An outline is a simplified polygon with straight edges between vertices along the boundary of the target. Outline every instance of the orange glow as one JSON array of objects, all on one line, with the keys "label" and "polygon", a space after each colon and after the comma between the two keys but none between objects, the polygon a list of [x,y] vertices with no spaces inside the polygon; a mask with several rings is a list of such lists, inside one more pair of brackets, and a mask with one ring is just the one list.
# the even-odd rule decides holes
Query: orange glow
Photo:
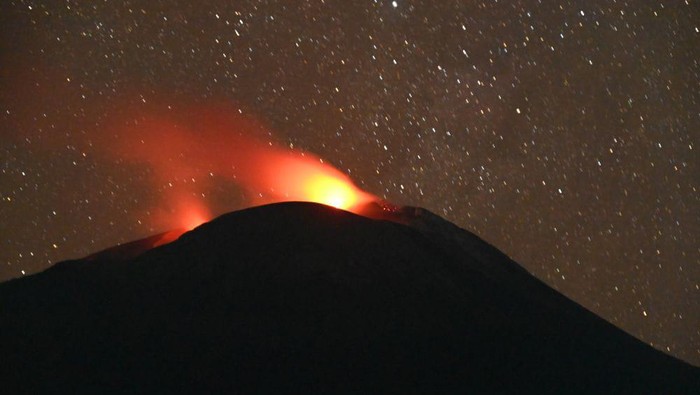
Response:
[{"label": "orange glow", "polygon": [[203,200],[199,199],[189,191],[185,190],[179,191],[172,191],[164,202],[164,207],[155,211],[152,215],[154,220],[163,227],[171,229],[162,239],[162,245],[174,240],[184,233],[191,230],[212,219],[212,214]]},{"label": "orange glow", "polygon": [[179,193],[172,193],[170,207],[173,211],[170,215],[174,214],[173,223],[171,226],[175,226],[179,229],[186,231],[191,230],[211,219],[212,215],[204,202],[192,194],[185,191],[179,191]]},{"label": "orange glow", "polygon": [[352,190],[351,186],[338,179],[326,176],[311,178],[308,184],[309,200],[321,203],[341,209],[349,209],[356,203],[357,199],[356,193]]},{"label": "orange glow", "polygon": [[263,165],[257,182],[270,196],[272,201],[306,201],[319,203],[349,211],[354,211],[361,205],[375,199],[374,197],[355,186],[349,177],[311,154],[283,151],[272,151],[265,155],[267,162]]},{"label": "orange glow", "polygon": [[163,234],[161,238],[154,243],[153,247],[167,244],[175,240],[185,233],[210,220],[212,217],[205,205],[201,202],[195,199],[190,195],[175,195],[170,197],[174,208],[174,218],[172,213],[162,212],[158,215],[164,217],[158,221],[168,224],[167,226],[175,228]]},{"label": "orange glow", "polygon": [[208,216],[201,210],[195,207],[188,209],[181,214],[181,224],[184,229],[191,230],[208,221]]},{"label": "orange glow", "polygon": [[[305,201],[319,203],[360,214],[361,207],[377,198],[357,187],[347,175],[313,154],[277,144],[272,139],[272,131],[252,115],[243,113],[237,106],[224,103],[211,103],[196,105],[189,103],[177,103],[178,111],[165,110],[153,100],[149,108],[143,108],[142,103],[127,116],[116,119],[100,145],[108,155],[121,163],[139,164],[151,168],[151,181],[160,198],[155,207],[150,207],[141,217],[146,216],[153,227],[163,229],[181,229],[190,230],[211,219],[215,212],[240,208],[240,204],[247,206],[288,201]],[[229,207],[213,205],[211,196],[223,202],[217,192],[231,185],[238,187],[241,194],[231,198],[237,205]],[[167,240],[177,236],[176,232],[168,235]]]},{"label": "orange glow", "polygon": [[174,229],[163,234],[159,239],[155,241],[152,247],[158,247],[162,245],[169,244],[177,239],[183,234],[189,230],[183,229]]}]

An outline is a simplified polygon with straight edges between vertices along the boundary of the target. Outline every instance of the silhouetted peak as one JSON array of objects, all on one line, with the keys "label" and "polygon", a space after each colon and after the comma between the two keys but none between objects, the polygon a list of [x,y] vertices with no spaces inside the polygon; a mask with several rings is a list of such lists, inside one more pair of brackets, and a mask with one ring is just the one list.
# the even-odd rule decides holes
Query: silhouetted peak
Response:
[{"label": "silhouetted peak", "polygon": [[256,207],[225,214],[186,233],[173,242],[154,247],[176,234],[164,234],[127,244],[22,279],[0,284],[0,337],[4,343],[0,379],[6,392],[102,392],[106,389],[129,393],[197,392],[232,393],[698,393],[698,370],[649,347],[548,287],[488,243],[427,210],[415,207],[396,207],[380,201],[359,215],[315,203],[292,202]]}]

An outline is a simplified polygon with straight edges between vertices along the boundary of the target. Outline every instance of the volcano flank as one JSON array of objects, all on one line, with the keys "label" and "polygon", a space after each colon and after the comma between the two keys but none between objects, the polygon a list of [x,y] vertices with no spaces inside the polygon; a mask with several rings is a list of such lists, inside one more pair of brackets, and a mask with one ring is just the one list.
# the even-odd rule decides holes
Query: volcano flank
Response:
[{"label": "volcano flank", "polygon": [[423,209],[368,207],[366,217],[319,204],[294,202],[268,205],[225,214],[171,241],[167,233],[107,250],[80,260],[61,262],[42,273],[0,284],[0,381],[6,393],[29,392],[236,393],[700,393],[700,370],[651,348],[553,290],[482,239]]}]

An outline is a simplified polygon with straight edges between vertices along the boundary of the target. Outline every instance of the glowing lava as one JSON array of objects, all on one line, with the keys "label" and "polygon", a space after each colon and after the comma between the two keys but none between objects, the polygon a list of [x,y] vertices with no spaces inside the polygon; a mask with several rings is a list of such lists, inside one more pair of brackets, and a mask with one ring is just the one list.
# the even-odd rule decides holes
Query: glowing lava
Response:
[{"label": "glowing lava", "polygon": [[[145,210],[149,220],[158,228],[190,230],[213,218],[214,214],[230,208],[213,206],[211,196],[232,183],[239,187],[245,199],[243,205],[248,206],[290,201],[303,201],[320,203],[359,214],[365,204],[379,199],[357,187],[347,175],[312,153],[299,151],[290,146],[276,144],[270,137],[274,134],[262,122],[229,103],[210,103],[198,105],[183,102],[177,105],[179,111],[164,110],[162,106],[154,104],[147,108],[140,107],[126,118],[115,119],[113,126],[100,145],[109,156],[121,163],[145,165],[151,169],[153,187],[161,198],[156,207]],[[175,236],[176,232],[168,235],[167,240]]]},{"label": "glowing lava", "polygon": [[309,200],[316,202],[321,203],[341,209],[348,210],[357,203],[358,197],[357,193],[353,190],[352,185],[331,177],[325,176],[321,176],[309,180],[308,185]]},{"label": "glowing lava", "polygon": [[350,178],[337,169],[325,163],[320,159],[309,153],[283,152],[269,152],[267,156],[268,160],[258,181],[271,196],[273,201],[306,201],[318,203],[349,211],[355,211],[362,205],[377,198],[355,186]]},{"label": "glowing lava", "polygon": [[196,208],[191,208],[193,209],[189,209],[183,213],[181,219],[181,223],[184,229],[191,230],[206,222],[210,219],[208,215]]},{"label": "glowing lava", "polygon": [[[176,209],[174,210],[175,216],[175,221],[173,224],[176,228],[162,234],[160,238],[154,242],[153,247],[157,247],[161,245],[167,244],[175,240],[185,233],[210,220],[212,215],[203,203],[190,196],[171,197],[174,202]],[[170,218],[172,214],[162,214]]]},{"label": "glowing lava", "polygon": [[174,225],[185,232],[191,230],[212,219],[212,214],[205,203],[191,194],[185,194],[181,192],[180,194],[173,194],[171,197],[171,204],[174,209],[170,216],[174,215]]}]

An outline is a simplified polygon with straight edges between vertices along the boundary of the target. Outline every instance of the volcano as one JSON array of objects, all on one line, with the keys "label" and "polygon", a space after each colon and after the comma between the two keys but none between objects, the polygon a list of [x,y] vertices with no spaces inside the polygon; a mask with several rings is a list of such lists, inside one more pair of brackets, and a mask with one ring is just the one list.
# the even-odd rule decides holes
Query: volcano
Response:
[{"label": "volcano", "polygon": [[0,284],[0,381],[4,392],[244,393],[700,393],[700,370],[650,347],[556,292],[483,240],[422,208],[367,206],[366,217],[315,203],[292,202],[268,205],[225,214],[171,241],[168,233],[110,249],[84,259],[61,262],[42,273]]}]

